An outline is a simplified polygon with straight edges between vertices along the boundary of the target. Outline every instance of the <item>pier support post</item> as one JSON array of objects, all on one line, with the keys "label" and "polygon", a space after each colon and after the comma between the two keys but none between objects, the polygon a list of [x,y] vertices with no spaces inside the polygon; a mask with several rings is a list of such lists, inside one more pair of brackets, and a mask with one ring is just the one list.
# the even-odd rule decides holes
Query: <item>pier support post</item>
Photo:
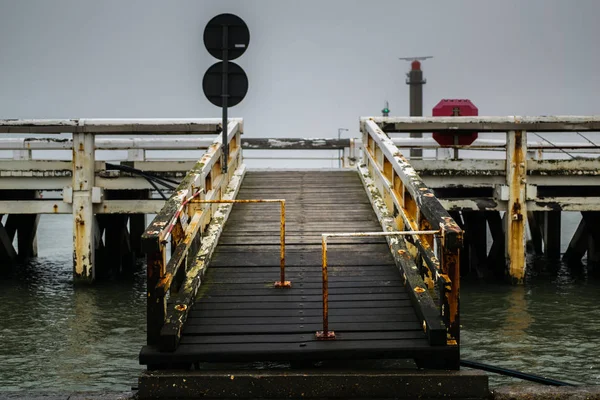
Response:
[{"label": "pier support post", "polygon": [[[143,257],[144,255],[142,250],[141,237],[144,232],[147,225],[146,216],[145,214],[131,214],[129,217],[129,233],[131,250],[134,252],[136,257]],[[149,190],[139,190],[138,193],[138,198],[144,200],[151,198]]]},{"label": "pier support post", "polygon": [[2,224],[2,216],[0,216],[0,274],[5,275],[9,273],[11,268],[14,264],[17,258],[17,254],[12,244],[13,239],[6,228],[4,224]]},{"label": "pier support post", "polygon": [[487,254],[487,231],[486,220],[483,213],[479,211],[463,211],[463,216],[465,224],[465,231],[469,238],[470,256],[469,261],[471,273],[475,272],[479,278],[485,277],[486,273],[485,269]]},{"label": "pier support post", "polygon": [[582,214],[583,219],[585,222],[587,229],[589,233],[587,251],[587,258],[588,266],[592,265],[597,266],[600,264],[600,212],[594,211],[584,211]]},{"label": "pier support post", "polygon": [[550,259],[559,259],[561,252],[561,211],[548,211],[543,213],[543,229],[544,251],[546,257]]},{"label": "pier support post", "polygon": [[587,229],[585,219],[582,218],[570,242],[568,247],[563,256],[563,261],[570,265],[580,265],[581,261],[587,250],[589,233]]},{"label": "pier support post", "polygon": [[527,174],[526,163],[527,139],[526,131],[511,131],[507,133],[507,153],[506,168],[507,184],[509,188],[509,195],[507,211],[508,217],[507,223],[506,240],[507,269],[511,282],[518,284],[522,284],[525,276],[525,237],[526,205],[525,201],[526,193],[526,178]]},{"label": "pier support post", "polygon": [[141,257],[143,256],[141,244],[141,236],[144,232],[146,227],[146,214],[133,214],[129,216],[129,223],[130,241],[131,249],[135,254],[136,257]]},{"label": "pier support post", "polygon": [[500,278],[504,275],[505,261],[505,231],[503,221],[499,211],[486,211],[484,212],[491,234],[492,244],[487,257],[487,262],[488,268],[492,271],[495,276]]},{"label": "pier support post", "polygon": [[22,261],[33,257],[37,257],[37,229],[40,216],[36,214],[25,214],[21,215],[12,215],[8,218],[14,218],[16,225],[17,223],[18,257]]},{"label": "pier support post", "polygon": [[94,135],[85,133],[73,133],[73,171],[72,185],[73,201],[72,205],[73,211],[73,229],[74,251],[73,256],[74,278],[75,282],[92,282],[95,278],[95,260],[94,219],[92,195],[95,179]]},{"label": "pier support post", "polygon": [[533,250],[536,255],[543,255],[542,237],[540,223],[540,212],[527,212],[528,223],[529,229],[531,236],[531,246]]}]

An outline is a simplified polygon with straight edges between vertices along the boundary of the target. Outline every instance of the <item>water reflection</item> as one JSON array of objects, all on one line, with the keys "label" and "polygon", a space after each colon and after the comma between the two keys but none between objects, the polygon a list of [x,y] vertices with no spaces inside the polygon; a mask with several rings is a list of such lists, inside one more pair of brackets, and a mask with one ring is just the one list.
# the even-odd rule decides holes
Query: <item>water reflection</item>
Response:
[{"label": "water reflection", "polygon": [[525,286],[519,286],[508,292],[507,299],[508,304],[505,314],[504,323],[499,327],[504,332],[506,344],[515,344],[509,348],[512,356],[517,357],[529,354],[531,353],[531,347],[528,343],[528,329],[535,320],[530,314],[527,307],[526,290]]},{"label": "water reflection", "polygon": [[[463,322],[462,341],[462,352],[463,358],[542,375],[562,380],[592,384],[600,384],[600,339],[597,334],[600,329],[600,309],[597,305],[600,298],[600,281],[588,278],[585,273],[571,271],[564,265],[552,265],[542,259],[535,262],[547,264],[548,268],[532,267],[527,282],[525,286],[511,286],[499,284],[464,283],[461,293],[461,317]],[[492,384],[507,383],[510,379],[493,375]]]},{"label": "water reflection", "polygon": [[0,281],[0,361],[0,390],[47,390],[61,391],[84,390],[128,390],[133,386],[141,369],[137,361],[137,356],[145,337],[145,274],[140,272],[127,282],[109,282],[91,287],[73,288],[71,277],[71,261],[63,255],[62,259],[53,256],[49,259],[44,257],[19,268],[11,279]]}]

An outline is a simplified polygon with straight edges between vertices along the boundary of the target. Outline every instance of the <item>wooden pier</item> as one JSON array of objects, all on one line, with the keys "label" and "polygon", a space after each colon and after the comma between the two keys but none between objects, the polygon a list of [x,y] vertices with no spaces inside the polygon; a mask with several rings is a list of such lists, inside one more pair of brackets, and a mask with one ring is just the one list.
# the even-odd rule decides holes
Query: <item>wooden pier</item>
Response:
[{"label": "wooden pier", "polygon": [[[1,121],[0,133],[73,133],[70,142],[7,139],[0,148],[14,150],[15,160],[6,163],[0,175],[0,214],[11,214],[0,229],[1,255],[6,259],[35,256],[34,238],[38,215],[45,213],[72,213],[74,218],[74,276],[89,283],[95,276],[95,256],[98,248],[109,263],[128,258],[136,248],[147,256],[147,342],[140,354],[140,362],[149,368],[140,379],[141,397],[150,397],[159,392],[181,397],[197,395],[208,381],[221,386],[226,368],[221,363],[257,362],[302,363],[388,359],[414,359],[416,366],[434,370],[457,370],[460,359],[460,269],[476,271],[494,262],[496,274],[515,283],[524,282],[526,241],[549,258],[559,256],[560,211],[580,211],[584,217],[565,257],[576,263],[587,251],[589,260],[598,258],[599,239],[598,230],[600,162],[594,157],[546,161],[543,152],[561,150],[597,153],[598,146],[540,144],[528,140],[527,132],[600,132],[600,117],[478,117],[394,118],[361,118],[361,139],[242,139],[242,120],[230,120],[224,139],[173,140],[173,147],[206,146],[200,159],[176,163],[144,160],[145,148],[171,148],[168,140],[96,138],[96,135],[217,134],[223,129],[216,120],[135,120]],[[344,170],[247,171],[242,152],[254,149],[342,149]],[[368,388],[391,377],[419,385],[405,370],[382,371],[341,368],[334,374],[321,374],[312,369],[315,379],[297,378],[298,387],[309,384],[312,397],[330,396],[317,385],[342,385],[360,377]],[[469,146],[453,146],[454,157],[440,156],[443,150],[424,139],[411,139],[410,145],[394,133],[435,132],[457,135],[466,132],[505,132],[503,143],[476,142]],[[280,383],[290,370],[242,373],[239,384],[233,380],[223,392],[235,398],[262,376]],[[73,160],[60,162],[28,159],[27,146],[73,148]],[[101,147],[127,149],[132,159],[112,173],[110,164],[95,161],[95,151]],[[504,151],[504,159],[483,160],[459,158],[460,153],[479,148]],[[439,154],[433,159],[406,159],[402,147],[434,148]],[[169,199],[156,199],[156,179],[172,179]],[[143,214],[157,213],[138,242]],[[40,190],[61,191],[61,200],[39,198]],[[483,383],[481,377],[460,372],[452,379]],[[212,375],[193,370],[207,365],[220,371]],[[493,242],[487,253],[487,228]],[[17,234],[18,252],[11,244]]]}]

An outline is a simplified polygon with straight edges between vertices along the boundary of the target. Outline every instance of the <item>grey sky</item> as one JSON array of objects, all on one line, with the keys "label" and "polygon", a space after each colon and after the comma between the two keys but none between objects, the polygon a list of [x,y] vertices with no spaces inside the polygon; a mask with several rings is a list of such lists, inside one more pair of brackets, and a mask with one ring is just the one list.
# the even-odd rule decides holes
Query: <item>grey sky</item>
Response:
[{"label": "grey sky", "polygon": [[249,75],[250,89],[246,99],[231,111],[231,115],[245,117],[247,136],[334,136],[339,126],[357,130],[359,116],[378,115],[386,98],[394,115],[408,114],[408,88],[404,81],[409,64],[398,60],[398,56],[435,55],[423,65],[426,78],[424,109],[427,115],[441,97],[469,98],[479,107],[481,115],[598,114],[600,87],[600,23],[600,0],[410,1],[296,1],[274,0],[255,1],[61,0],[0,0],[0,118],[92,117],[220,117],[220,111],[206,100],[200,87],[204,71],[215,61],[203,47],[202,34],[206,22],[215,15],[224,12],[236,13],[248,23],[252,38],[247,53],[237,60]]}]

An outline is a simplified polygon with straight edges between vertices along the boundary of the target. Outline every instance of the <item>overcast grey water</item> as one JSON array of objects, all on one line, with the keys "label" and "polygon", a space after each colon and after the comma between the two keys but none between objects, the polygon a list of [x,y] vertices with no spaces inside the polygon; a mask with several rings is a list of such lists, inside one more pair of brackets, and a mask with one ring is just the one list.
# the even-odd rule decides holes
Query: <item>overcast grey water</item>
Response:
[{"label": "overcast grey water", "polygon": [[[39,257],[20,268],[13,278],[0,281],[0,391],[34,390],[39,391],[113,390],[124,391],[133,387],[142,368],[137,361],[138,352],[145,341],[145,274],[142,269],[130,279],[123,281],[100,282],[91,287],[73,288],[71,273],[72,230],[70,216],[44,215],[41,219],[38,236]],[[600,279],[588,276],[585,272],[574,274],[562,265],[547,267],[540,261],[530,260],[529,282],[523,286],[463,281],[461,294],[462,356],[466,359],[493,364],[559,379],[590,384],[600,384]],[[492,378],[492,384],[511,382],[506,378]],[[572,231],[575,227],[565,224],[565,231]]]}]

